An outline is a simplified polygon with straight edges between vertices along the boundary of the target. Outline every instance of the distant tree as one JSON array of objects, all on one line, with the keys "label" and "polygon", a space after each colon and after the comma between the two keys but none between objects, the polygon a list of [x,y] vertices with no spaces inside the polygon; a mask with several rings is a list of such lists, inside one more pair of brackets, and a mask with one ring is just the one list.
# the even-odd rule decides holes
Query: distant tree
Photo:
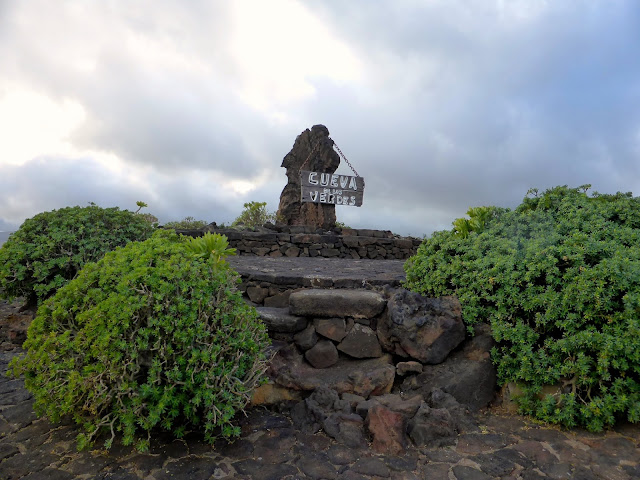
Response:
[{"label": "distant tree", "polygon": [[244,208],[241,214],[233,221],[232,226],[235,227],[240,227],[251,228],[263,225],[268,222],[275,222],[276,218],[276,213],[269,213],[266,208],[267,204],[266,202],[259,202],[251,201],[253,202],[244,203]]}]

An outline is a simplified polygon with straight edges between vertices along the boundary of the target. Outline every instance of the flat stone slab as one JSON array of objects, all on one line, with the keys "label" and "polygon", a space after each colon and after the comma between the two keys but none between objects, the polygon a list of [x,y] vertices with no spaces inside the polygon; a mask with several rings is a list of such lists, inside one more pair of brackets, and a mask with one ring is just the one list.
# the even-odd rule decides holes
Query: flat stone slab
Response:
[{"label": "flat stone slab", "polygon": [[302,287],[337,288],[362,288],[368,285],[377,286],[389,285],[398,287],[406,278],[403,268],[405,260],[381,260],[324,258],[316,257],[301,257],[281,258],[250,256],[233,256],[227,258],[228,263],[246,281],[268,282],[279,285],[298,285]]},{"label": "flat stone slab", "polygon": [[309,289],[292,293],[289,299],[290,313],[294,315],[325,317],[334,317],[373,318],[382,312],[386,305],[385,299],[378,293],[367,290],[323,289]]},{"label": "flat stone slab", "polygon": [[289,314],[289,309],[285,308],[261,307],[256,307],[261,320],[265,323],[269,331],[281,333],[293,333],[301,331],[306,328],[308,323],[307,319]]}]

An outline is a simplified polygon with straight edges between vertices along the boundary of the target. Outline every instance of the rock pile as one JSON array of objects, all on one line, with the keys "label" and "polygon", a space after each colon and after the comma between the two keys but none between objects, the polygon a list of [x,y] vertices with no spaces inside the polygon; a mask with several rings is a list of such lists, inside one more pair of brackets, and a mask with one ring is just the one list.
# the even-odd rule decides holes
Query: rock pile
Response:
[{"label": "rock pile", "polygon": [[296,291],[290,295],[288,308],[257,308],[273,339],[274,354],[267,373],[271,383],[258,389],[253,403],[277,403],[283,400],[299,400],[292,411],[292,418],[298,427],[313,431],[322,429],[330,436],[350,446],[360,445],[370,436],[374,450],[383,453],[396,454],[404,450],[410,441],[418,445],[446,445],[473,420],[467,413],[486,406],[494,397],[496,385],[495,371],[488,355],[493,343],[487,328],[479,327],[474,337],[466,342],[459,301],[452,297],[432,299],[401,289],[388,288],[381,292],[369,290],[313,289]]}]

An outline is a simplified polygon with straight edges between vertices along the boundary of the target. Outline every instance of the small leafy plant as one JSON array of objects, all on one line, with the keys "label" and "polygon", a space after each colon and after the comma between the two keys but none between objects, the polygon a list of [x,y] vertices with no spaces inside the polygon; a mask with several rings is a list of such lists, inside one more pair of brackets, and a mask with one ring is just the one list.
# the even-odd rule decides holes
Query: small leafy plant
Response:
[{"label": "small leafy plant", "polygon": [[[640,422],[640,199],[628,193],[587,195],[588,185],[574,189],[563,186],[540,193],[532,189],[516,210],[492,209],[491,215],[480,214],[482,227],[461,228],[459,222],[452,231],[436,232],[422,243],[416,255],[405,263],[408,288],[429,296],[457,295],[463,307],[463,320],[470,326],[477,322],[490,321],[494,338],[499,342],[492,353],[500,381],[517,383],[524,393],[518,400],[522,412],[543,420],[571,427],[578,425],[597,432],[623,418],[631,422]],[[554,394],[542,394],[544,386],[553,387]]]},{"label": "small leafy plant", "polygon": [[144,240],[152,234],[153,226],[142,215],[116,208],[102,208],[92,204],[86,207],[69,207],[42,213],[26,220],[17,231],[12,234],[0,250],[0,291],[5,298],[24,296],[34,306],[53,294],[59,288],[69,282],[86,263],[98,260],[107,252],[132,241]]},{"label": "small leafy plant", "polygon": [[197,428],[204,432],[205,439],[212,443],[217,437],[230,438],[239,435],[239,428],[232,423],[235,414],[244,408],[254,387],[259,384],[266,367],[265,352],[268,342],[266,330],[255,309],[247,305],[236,288],[237,276],[221,259],[214,261],[213,256],[194,256],[175,232],[160,230],[145,242],[134,242],[107,254],[96,263],[88,263],[73,280],[59,290],[40,307],[28,331],[25,355],[11,362],[13,376],[24,375],[26,387],[35,395],[34,409],[54,422],[68,416],[83,428],[78,440],[78,448],[90,447],[102,431],[106,433],[105,447],[110,448],[115,437],[121,437],[124,445],[135,445],[139,451],[147,451],[152,430],[160,427],[181,438],[189,429]]},{"label": "small leafy plant", "polygon": [[471,207],[467,212],[470,218],[469,219],[463,218],[456,219],[453,223],[455,234],[459,235],[465,238],[472,232],[476,232],[478,233],[483,231],[488,220],[489,220],[496,210],[494,207]]},{"label": "small leafy plant", "polygon": [[186,247],[195,255],[204,258],[210,257],[217,263],[223,261],[227,256],[236,254],[236,248],[229,248],[228,240],[226,236],[216,233],[213,234],[208,232],[203,235],[202,237],[190,238],[186,241]]}]

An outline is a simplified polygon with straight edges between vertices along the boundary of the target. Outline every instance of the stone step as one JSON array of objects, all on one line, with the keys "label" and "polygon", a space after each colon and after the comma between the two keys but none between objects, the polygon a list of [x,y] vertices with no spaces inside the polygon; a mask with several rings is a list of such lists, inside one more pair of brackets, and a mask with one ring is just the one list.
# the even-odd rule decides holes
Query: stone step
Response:
[{"label": "stone step", "polygon": [[309,289],[292,293],[289,299],[290,313],[294,315],[321,317],[348,317],[369,319],[381,314],[386,305],[385,299],[378,293],[367,290],[321,289]]}]

